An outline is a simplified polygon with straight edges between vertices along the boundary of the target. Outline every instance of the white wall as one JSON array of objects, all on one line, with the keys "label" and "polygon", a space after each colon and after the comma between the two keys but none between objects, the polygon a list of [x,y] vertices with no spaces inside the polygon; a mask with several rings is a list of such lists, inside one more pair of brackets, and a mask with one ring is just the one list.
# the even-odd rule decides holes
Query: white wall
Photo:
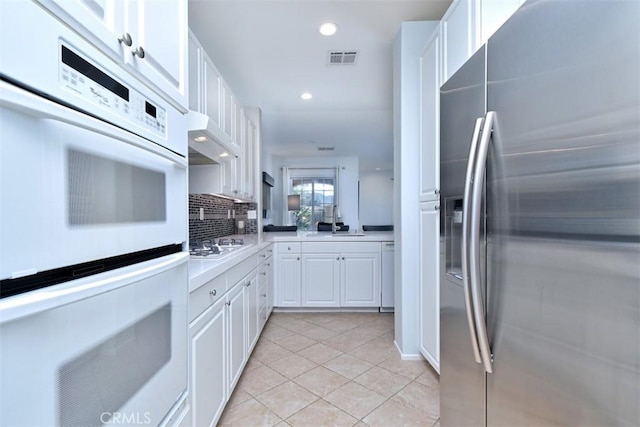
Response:
[{"label": "white wall", "polygon": [[384,225],[393,224],[393,171],[372,171],[368,172],[360,172],[360,187],[359,222],[363,225]]},{"label": "white wall", "polygon": [[283,180],[282,167],[306,167],[329,168],[340,167],[338,195],[338,204],[343,222],[352,229],[359,228],[358,213],[358,177],[359,165],[357,157],[323,157],[319,158],[307,157],[285,157],[272,156],[272,175],[275,179],[275,183],[272,189],[272,214],[271,219],[273,224],[282,225],[285,195],[283,195]]},{"label": "white wall", "polygon": [[421,358],[418,348],[419,342],[418,316],[419,290],[419,244],[418,227],[419,213],[418,194],[420,128],[420,78],[419,57],[427,41],[439,25],[438,21],[403,22],[394,43],[393,60],[394,114],[394,206],[395,270],[395,340],[403,358]]}]

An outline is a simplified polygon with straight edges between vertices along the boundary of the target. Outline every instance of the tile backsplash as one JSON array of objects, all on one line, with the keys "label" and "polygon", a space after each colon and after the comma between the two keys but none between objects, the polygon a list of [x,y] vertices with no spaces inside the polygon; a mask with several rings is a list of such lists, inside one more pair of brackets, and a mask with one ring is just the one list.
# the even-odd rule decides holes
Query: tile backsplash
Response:
[{"label": "tile backsplash", "polygon": [[[189,240],[195,240],[205,238],[216,238],[239,233],[237,226],[238,221],[244,221],[246,234],[257,234],[257,219],[247,219],[247,211],[252,210],[257,210],[257,203],[237,203],[232,200],[208,194],[189,194]],[[201,207],[204,211],[204,219],[200,220],[200,211]],[[231,211],[231,219],[227,218]],[[235,209],[235,219],[232,217]]]}]

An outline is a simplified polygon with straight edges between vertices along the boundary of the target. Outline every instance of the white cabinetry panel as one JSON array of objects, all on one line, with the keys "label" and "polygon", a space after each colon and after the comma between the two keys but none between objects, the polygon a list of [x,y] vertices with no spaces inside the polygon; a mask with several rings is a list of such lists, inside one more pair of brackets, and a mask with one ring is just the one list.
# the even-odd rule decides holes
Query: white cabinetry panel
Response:
[{"label": "white cabinetry panel", "polygon": [[427,201],[437,199],[439,186],[439,107],[441,68],[441,42],[440,31],[438,28],[426,45],[420,57],[420,101],[421,127],[419,201]]},{"label": "white cabinetry panel", "polygon": [[302,290],[301,294],[302,298],[301,305],[304,307],[311,307],[315,306],[324,307],[338,307],[340,304],[340,266],[338,254],[302,254]]},{"label": "white cabinetry panel", "polygon": [[419,230],[420,236],[420,257],[419,320],[419,347],[420,351],[438,373],[439,371],[439,277],[439,220],[440,216],[439,202],[421,203],[420,208]]},{"label": "white cabinetry panel", "polygon": [[221,414],[227,397],[225,380],[226,370],[226,351],[225,344],[226,322],[225,299],[221,299],[209,309],[203,317],[191,327],[191,377],[193,416],[192,425],[201,426],[214,426]]}]

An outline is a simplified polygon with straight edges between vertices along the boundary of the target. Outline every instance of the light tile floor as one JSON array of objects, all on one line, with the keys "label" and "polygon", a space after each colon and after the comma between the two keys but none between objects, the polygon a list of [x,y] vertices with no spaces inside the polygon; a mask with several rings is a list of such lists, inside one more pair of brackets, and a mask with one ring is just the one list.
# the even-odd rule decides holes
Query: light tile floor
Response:
[{"label": "light tile floor", "polygon": [[377,427],[414,426],[439,427],[439,377],[426,361],[401,361],[393,342],[393,314],[365,313],[273,313],[270,318],[252,354],[220,421],[220,425],[249,427],[258,426],[368,426]]}]

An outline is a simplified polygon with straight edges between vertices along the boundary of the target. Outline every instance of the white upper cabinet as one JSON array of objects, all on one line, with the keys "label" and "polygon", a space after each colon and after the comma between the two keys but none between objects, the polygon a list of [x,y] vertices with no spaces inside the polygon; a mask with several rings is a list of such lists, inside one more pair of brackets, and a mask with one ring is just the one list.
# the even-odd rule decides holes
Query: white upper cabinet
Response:
[{"label": "white upper cabinet", "polygon": [[203,99],[200,88],[204,79],[203,72],[203,68],[201,65],[204,61],[204,50],[194,37],[192,32],[189,31],[188,55],[189,75],[189,79],[188,83],[189,89],[189,110],[204,112]]},{"label": "white upper cabinet", "polygon": [[40,0],[40,2],[75,30],[138,77],[154,87],[170,102],[181,111],[186,112],[188,108],[187,67],[188,56],[187,49],[187,0]]},{"label": "white upper cabinet", "polygon": [[476,13],[477,1],[473,0],[454,0],[453,2],[441,20],[441,31],[443,43],[442,69],[443,77],[443,83],[460,68],[473,53],[476,45],[476,33],[477,25],[475,22],[477,16]]},{"label": "white upper cabinet", "polygon": [[222,113],[221,109],[222,101],[222,81],[221,76],[214,64],[205,52],[203,64],[203,75],[204,79],[203,86],[200,92],[202,97],[204,98],[203,103],[204,109],[200,111],[209,117],[217,126],[221,128],[221,121]]},{"label": "white upper cabinet", "polygon": [[443,76],[441,84],[454,74],[479,47],[486,42],[493,33],[523,4],[525,0],[454,0],[441,21],[442,47],[443,45],[442,68]]},{"label": "white upper cabinet", "polygon": [[478,33],[479,41],[474,51],[487,41],[492,34],[523,4],[525,0],[480,0],[480,29]]}]

